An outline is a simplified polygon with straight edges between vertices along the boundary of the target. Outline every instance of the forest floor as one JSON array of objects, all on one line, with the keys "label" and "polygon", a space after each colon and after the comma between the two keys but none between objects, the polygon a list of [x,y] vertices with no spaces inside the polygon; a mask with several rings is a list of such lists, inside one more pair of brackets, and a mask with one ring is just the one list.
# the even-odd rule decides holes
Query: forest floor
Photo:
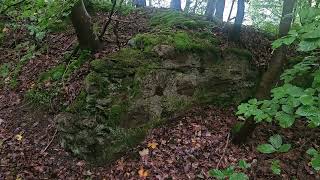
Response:
[{"label": "forest floor", "polygon": [[[233,145],[230,141],[231,137],[230,130],[237,120],[234,108],[200,107],[193,107],[188,111],[168,121],[168,124],[153,129],[142,143],[114,163],[97,167],[72,156],[60,146],[57,132],[53,118],[59,108],[59,103],[70,104],[79,93],[83,85],[83,79],[89,70],[89,64],[85,63],[68,78],[62,90],[64,95],[51,103],[49,110],[24,101],[24,95],[26,91],[34,86],[40,73],[44,72],[62,62],[64,54],[71,51],[76,39],[71,27],[68,31],[50,33],[45,42],[48,46],[46,53],[39,54],[34,57],[23,66],[17,77],[18,86],[14,88],[4,86],[0,90],[0,180],[5,179],[155,179],[208,179],[208,170],[215,168],[221,169],[235,164],[242,159],[252,164],[246,173],[253,179],[291,179],[295,177],[299,179],[320,179],[320,174],[315,174],[309,164],[311,158],[305,153],[308,148],[319,146],[320,129],[309,129],[303,122],[297,123],[294,127],[287,129],[282,129],[272,124],[263,124],[258,126],[248,144],[240,146]],[[270,40],[250,28],[245,28],[241,45],[253,52],[255,62],[258,67],[264,68],[270,58]],[[119,38],[122,47],[135,34],[148,31],[147,18],[145,14],[138,12],[125,17],[119,16],[120,21]],[[22,55],[26,53],[27,49],[14,50],[15,44],[28,41],[26,30],[19,30],[11,33],[0,48],[0,63],[17,62]],[[284,142],[292,144],[292,149],[288,153],[274,154],[262,154],[256,151],[257,145],[266,143],[271,135],[278,133],[284,137]],[[119,49],[112,33],[107,33],[105,39],[107,43],[102,51],[94,55],[96,59]],[[282,172],[279,176],[273,175],[270,169],[272,160],[279,160]],[[223,40],[225,33],[218,28],[212,32],[223,39],[221,47],[240,46]],[[100,13],[93,17],[99,24],[103,24],[106,15]]]}]

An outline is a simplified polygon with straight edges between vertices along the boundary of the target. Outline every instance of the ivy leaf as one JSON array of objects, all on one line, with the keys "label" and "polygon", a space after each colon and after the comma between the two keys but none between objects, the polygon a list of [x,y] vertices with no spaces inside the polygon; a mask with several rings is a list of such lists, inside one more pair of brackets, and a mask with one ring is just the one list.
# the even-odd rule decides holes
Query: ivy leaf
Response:
[{"label": "ivy leaf", "polygon": [[231,175],[229,179],[230,180],[248,180],[249,179],[247,175],[243,173],[235,173]]},{"label": "ivy leaf", "polygon": [[278,122],[279,120],[279,124],[282,128],[286,128],[291,127],[295,120],[294,116],[292,114],[288,114],[284,112],[280,111],[281,112],[277,112],[275,118]]},{"label": "ivy leaf", "polygon": [[283,146],[282,144],[278,150],[278,152],[284,153],[288,152],[291,148],[291,144],[283,144]]},{"label": "ivy leaf", "polygon": [[208,173],[210,177],[214,177],[218,179],[225,179],[225,176],[223,172],[217,169],[210,169]]},{"label": "ivy leaf", "polygon": [[270,154],[276,152],[276,149],[270,144],[261,144],[263,145],[259,145],[257,148],[258,151],[265,154]]},{"label": "ivy leaf", "polygon": [[282,139],[280,135],[278,134],[274,135],[269,138],[269,141],[274,148],[279,149],[282,144]]},{"label": "ivy leaf", "polygon": [[313,96],[305,94],[305,95],[300,96],[299,101],[300,99],[300,102],[304,105],[313,105],[314,101],[314,100]]}]

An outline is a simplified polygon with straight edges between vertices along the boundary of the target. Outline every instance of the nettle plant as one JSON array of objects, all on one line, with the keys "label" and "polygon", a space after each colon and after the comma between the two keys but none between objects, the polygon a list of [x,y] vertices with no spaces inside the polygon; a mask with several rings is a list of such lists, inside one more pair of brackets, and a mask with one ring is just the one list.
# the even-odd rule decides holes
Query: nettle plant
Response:
[{"label": "nettle plant", "polygon": [[[286,71],[281,75],[281,79],[284,83],[282,85],[275,88],[271,91],[271,99],[258,101],[257,99],[252,99],[238,106],[238,110],[237,115],[247,118],[252,116],[257,123],[264,121],[271,122],[274,120],[283,128],[287,128],[292,126],[296,119],[306,119],[309,123],[309,127],[316,127],[320,126],[320,63],[318,55],[320,46],[320,10],[316,8],[302,9],[299,15],[301,20],[302,25],[298,28],[290,31],[288,35],[275,41],[273,44],[273,48],[278,48],[283,45],[289,45],[293,43],[298,43],[298,50],[303,52],[306,55],[302,61]],[[300,77],[307,77],[313,81],[307,85],[297,85],[296,79]]]}]

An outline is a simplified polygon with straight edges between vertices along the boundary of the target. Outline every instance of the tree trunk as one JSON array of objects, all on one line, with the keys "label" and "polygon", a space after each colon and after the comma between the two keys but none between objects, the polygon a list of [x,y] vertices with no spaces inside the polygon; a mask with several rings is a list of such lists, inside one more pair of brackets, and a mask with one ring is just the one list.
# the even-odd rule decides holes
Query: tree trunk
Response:
[{"label": "tree trunk", "polygon": [[193,8],[192,13],[195,14],[196,12],[196,10],[198,6],[198,0],[196,0],[195,3],[195,4]]},{"label": "tree trunk", "polygon": [[213,16],[215,11],[216,4],[216,0],[208,0],[208,2],[206,8],[205,15],[208,21],[209,20],[213,20]]},{"label": "tree trunk", "polygon": [[241,27],[243,22],[244,16],[245,4],[245,0],[238,0],[237,11],[237,13],[234,25],[232,31],[230,35],[230,39],[234,41],[240,41],[240,39]]},{"label": "tree trunk", "polygon": [[174,10],[181,11],[181,0],[171,0],[170,7],[170,8]]},{"label": "tree trunk", "polygon": [[227,22],[229,22],[231,20],[231,16],[233,9],[235,1],[236,0],[232,0],[231,8],[228,16]]},{"label": "tree trunk", "polygon": [[91,17],[90,16],[86,10],[83,0],[79,0],[73,7],[70,15],[72,23],[76,33],[79,43],[80,48],[83,49],[88,49],[92,51],[97,51],[101,46],[101,44],[97,36],[94,32],[93,29],[93,25],[91,21]]},{"label": "tree trunk", "polygon": [[225,0],[218,0],[216,4],[216,9],[215,16],[218,20],[223,21],[223,17],[225,5]]},{"label": "tree trunk", "polygon": [[189,13],[190,9],[190,6],[192,2],[191,0],[186,0],[186,5],[184,9],[185,12],[188,13]]},{"label": "tree trunk", "polygon": [[[284,66],[286,62],[286,47],[282,46],[275,51],[272,57],[272,59],[268,69],[263,75],[259,85],[256,91],[255,97],[259,100],[268,99],[270,95],[270,91],[279,80],[281,74]],[[279,27],[279,33],[280,37],[286,36],[290,29],[293,17],[289,14],[292,14],[294,8],[295,0],[284,0],[282,16]],[[233,139],[232,140],[234,144],[241,144],[246,142],[247,138],[251,136],[257,124],[255,123],[253,117],[247,119],[242,127],[239,132],[233,135]]]},{"label": "tree trunk", "polygon": [[133,0],[135,7],[139,8],[140,7],[145,7],[146,5],[146,0]]},{"label": "tree trunk", "polygon": [[152,7],[152,0],[149,0],[149,7]]}]

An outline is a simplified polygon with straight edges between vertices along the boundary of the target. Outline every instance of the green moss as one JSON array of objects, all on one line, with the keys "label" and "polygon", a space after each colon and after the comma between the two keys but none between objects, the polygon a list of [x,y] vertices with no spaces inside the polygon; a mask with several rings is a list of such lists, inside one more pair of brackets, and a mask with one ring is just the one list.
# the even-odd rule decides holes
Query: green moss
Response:
[{"label": "green moss", "polygon": [[65,65],[63,64],[61,64],[59,65],[55,67],[54,67],[46,72],[41,73],[39,77],[38,82],[43,82],[49,80],[57,81],[61,79],[62,78],[65,71]]},{"label": "green moss", "polygon": [[134,66],[140,63],[140,60],[147,58],[145,54],[144,54],[139,50],[131,48],[124,48],[119,51],[115,53],[114,53],[107,57],[109,59],[120,61],[122,61],[119,63],[126,63],[131,66]]},{"label": "green moss", "polygon": [[[88,4],[88,7],[93,9],[95,11],[101,11],[110,12],[112,8],[112,3],[110,1],[92,0],[90,2],[90,4]],[[118,4],[118,1],[116,7],[117,12],[122,14],[123,15],[127,15],[134,11],[134,7],[122,4],[121,9]]]},{"label": "green moss", "polygon": [[81,113],[85,112],[86,104],[86,98],[87,94],[86,92],[82,90],[80,93],[71,105],[70,104],[66,110],[69,112],[76,113],[82,114]]},{"label": "green moss", "polygon": [[119,126],[121,117],[127,110],[127,105],[126,103],[122,103],[120,104],[116,104],[112,105],[110,109],[109,110],[107,124],[107,126],[114,127]]},{"label": "green moss", "polygon": [[162,101],[164,105],[166,112],[172,113],[177,112],[184,110],[189,107],[192,103],[192,101],[190,100],[185,99],[177,97],[178,96],[167,96],[162,99]]},{"label": "green moss", "polygon": [[28,91],[27,91],[25,95],[26,100],[32,104],[39,107],[44,107],[48,108],[51,106],[53,98],[57,96],[59,94],[57,89],[44,90],[40,89],[32,89]]},{"label": "green moss", "polygon": [[208,21],[204,21],[200,16],[193,15],[193,16],[183,13],[177,11],[165,10],[161,10],[163,11],[158,11],[153,15],[152,16],[151,21],[151,25],[160,27],[161,29],[170,28],[192,29],[202,29],[208,27],[210,23]]},{"label": "green moss", "polygon": [[163,44],[170,45],[174,47],[176,51],[181,52],[189,51],[196,52],[207,51],[205,50],[215,49],[216,41],[213,37],[214,36],[209,36],[205,33],[201,33],[195,34],[189,33],[182,31],[172,32],[160,31],[162,32],[152,33],[138,34],[134,39],[138,48],[142,49],[145,53],[152,53],[153,48],[157,45],[159,44]]}]

